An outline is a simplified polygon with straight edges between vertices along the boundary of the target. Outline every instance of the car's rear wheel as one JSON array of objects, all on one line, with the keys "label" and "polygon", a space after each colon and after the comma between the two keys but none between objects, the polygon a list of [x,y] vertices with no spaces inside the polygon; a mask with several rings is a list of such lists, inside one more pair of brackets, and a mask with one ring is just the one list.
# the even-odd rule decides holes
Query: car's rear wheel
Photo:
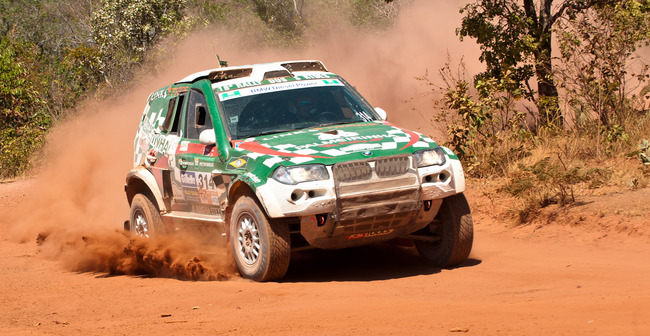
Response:
[{"label": "car's rear wheel", "polygon": [[251,196],[243,196],[238,199],[233,207],[230,223],[230,242],[233,255],[239,271],[242,276],[256,281],[267,281],[281,279],[287,271],[290,259],[290,233],[286,223],[267,218],[260,205]]},{"label": "car's rear wheel", "polygon": [[130,231],[136,235],[146,237],[154,237],[162,235],[165,233],[164,225],[158,209],[153,204],[144,194],[136,194],[131,202],[130,221]]},{"label": "car's rear wheel", "polygon": [[456,266],[466,261],[470,253],[473,243],[473,222],[469,206],[464,195],[461,193],[443,199],[443,202],[436,218],[428,227],[428,236],[434,238],[435,241],[415,240],[415,245],[421,256],[428,260],[432,265],[443,268]]}]

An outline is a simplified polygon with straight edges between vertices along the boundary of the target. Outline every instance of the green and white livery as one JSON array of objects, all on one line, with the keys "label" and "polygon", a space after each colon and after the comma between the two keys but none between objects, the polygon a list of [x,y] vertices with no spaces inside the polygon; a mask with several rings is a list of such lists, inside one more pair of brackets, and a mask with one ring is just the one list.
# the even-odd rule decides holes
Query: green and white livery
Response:
[{"label": "green and white livery", "polygon": [[276,280],[284,276],[289,266],[291,251],[309,248],[335,249],[390,241],[396,239],[412,241],[422,256],[438,267],[452,267],[463,263],[469,255],[473,239],[473,227],[470,209],[464,196],[465,182],[462,166],[455,154],[424,135],[392,125],[381,108],[374,108],[344,79],[328,71],[320,61],[292,61],[215,69],[194,74],[151,94],[148,99],[134,143],[134,168],[128,173],[125,190],[132,211],[125,228],[139,235],[152,237],[177,231],[189,226],[202,226],[220,229],[229,240],[235,261],[242,276],[259,281]]}]

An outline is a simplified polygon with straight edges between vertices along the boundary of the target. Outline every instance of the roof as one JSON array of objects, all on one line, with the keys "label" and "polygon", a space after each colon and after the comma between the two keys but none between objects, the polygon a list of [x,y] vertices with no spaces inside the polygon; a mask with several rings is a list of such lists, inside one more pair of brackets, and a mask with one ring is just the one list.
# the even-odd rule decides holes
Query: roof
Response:
[{"label": "roof", "polygon": [[208,79],[214,82],[218,82],[226,80],[237,79],[256,81],[260,81],[271,78],[292,76],[294,72],[311,71],[316,71],[327,72],[327,70],[321,61],[315,60],[300,60],[296,61],[290,61],[269,63],[238,66],[220,68],[202,71],[189,75],[174,84],[191,83],[203,79]]}]

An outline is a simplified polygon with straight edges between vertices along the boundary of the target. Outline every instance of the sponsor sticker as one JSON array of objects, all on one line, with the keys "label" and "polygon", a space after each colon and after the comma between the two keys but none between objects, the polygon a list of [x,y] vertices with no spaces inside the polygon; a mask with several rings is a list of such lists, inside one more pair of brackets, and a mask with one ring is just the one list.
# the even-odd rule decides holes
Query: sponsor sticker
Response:
[{"label": "sponsor sticker", "polygon": [[184,152],[188,151],[189,143],[191,142],[187,141],[183,141],[180,143],[180,147],[177,149],[181,152]]},{"label": "sponsor sticker", "polygon": [[282,83],[278,83],[245,88],[233,91],[219,93],[218,96],[221,101],[225,101],[230,99],[266,93],[312,87],[333,86],[331,85],[344,86],[341,82],[335,79],[329,80],[314,80],[294,81]]},{"label": "sponsor sticker", "polygon": [[243,158],[239,158],[237,159],[231,159],[228,165],[233,167],[237,169],[244,168],[245,168],[247,161]]},{"label": "sponsor sticker", "polygon": [[379,144],[371,144],[359,143],[361,144],[356,144],[341,148],[340,149],[345,152],[355,152],[368,151],[372,149],[377,149],[383,147]]},{"label": "sponsor sticker", "polygon": [[199,213],[216,216],[222,216],[223,214],[222,210],[218,207],[205,205],[193,204],[192,207],[192,211],[198,213]]},{"label": "sponsor sticker", "polygon": [[259,178],[254,174],[251,172],[249,172],[244,175],[248,177],[255,183],[259,183],[261,182],[260,178]]},{"label": "sponsor sticker", "polygon": [[150,95],[148,101],[150,102],[156,99],[163,98],[165,98],[167,95],[167,89],[162,89],[155,92]]},{"label": "sponsor sticker", "polygon": [[385,235],[392,233],[395,229],[383,229],[385,230],[380,230],[363,233],[359,233],[346,236],[348,240],[359,239],[367,238]]},{"label": "sponsor sticker", "polygon": [[190,188],[196,188],[197,186],[197,181],[196,176],[194,172],[188,172],[182,171],[180,176],[181,178],[181,183],[183,187]]}]

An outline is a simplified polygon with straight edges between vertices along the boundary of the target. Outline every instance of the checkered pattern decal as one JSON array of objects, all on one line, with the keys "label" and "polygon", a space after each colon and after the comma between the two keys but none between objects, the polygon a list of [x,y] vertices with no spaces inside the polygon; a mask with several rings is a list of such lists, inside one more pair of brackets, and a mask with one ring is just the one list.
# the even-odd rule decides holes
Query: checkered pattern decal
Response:
[{"label": "checkered pattern decal", "polygon": [[399,154],[408,149],[408,152],[437,146],[434,141],[418,133],[402,129],[385,122],[345,125],[293,132],[290,136],[271,136],[248,139],[235,144],[236,150],[251,152],[246,154],[250,159],[256,159],[262,157],[262,163],[270,168],[283,161],[289,161],[295,164],[309,163],[321,159],[336,159],[343,156],[359,152],[390,151]]},{"label": "checkered pattern decal", "polygon": [[217,191],[217,198],[219,206],[225,207],[227,199],[227,192],[232,181],[231,176],[227,175],[218,175],[213,178]]}]

